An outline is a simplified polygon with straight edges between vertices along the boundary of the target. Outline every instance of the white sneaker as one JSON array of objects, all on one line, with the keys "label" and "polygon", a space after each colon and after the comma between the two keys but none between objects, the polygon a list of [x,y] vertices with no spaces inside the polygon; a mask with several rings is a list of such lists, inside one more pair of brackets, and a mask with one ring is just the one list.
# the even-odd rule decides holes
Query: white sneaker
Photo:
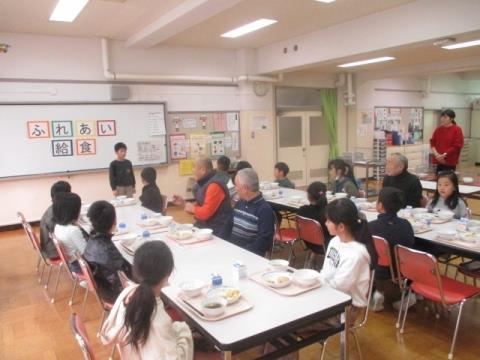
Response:
[{"label": "white sneaker", "polygon": [[372,298],[371,310],[375,312],[380,312],[384,310],[384,295],[380,292],[376,290],[375,291]]},{"label": "white sneaker", "polygon": [[[409,308],[416,304],[417,299],[416,298],[416,294],[412,292],[411,292],[407,303],[404,300],[404,305],[402,309],[402,311],[405,311],[406,305]],[[401,302],[401,300],[395,301],[392,305],[395,310],[399,311]]]}]

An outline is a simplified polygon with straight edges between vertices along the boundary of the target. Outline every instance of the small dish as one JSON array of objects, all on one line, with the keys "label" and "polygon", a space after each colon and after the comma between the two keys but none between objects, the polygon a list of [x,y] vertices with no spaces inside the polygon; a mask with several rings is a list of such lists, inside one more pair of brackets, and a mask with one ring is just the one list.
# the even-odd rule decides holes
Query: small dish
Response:
[{"label": "small dish", "polygon": [[144,226],[155,226],[159,224],[159,220],[154,218],[149,218],[141,221],[141,224]]},{"label": "small dish", "polygon": [[289,286],[292,280],[292,275],[289,273],[285,271],[270,271],[272,272],[267,272],[262,275],[262,280],[268,285],[274,288],[283,288]]},{"label": "small dish", "polygon": [[120,241],[125,244],[128,245],[132,243],[138,239],[139,237],[138,235],[134,233],[127,232],[125,233],[124,233],[113,236],[112,240],[116,241]]},{"label": "small dish", "polygon": [[287,260],[281,259],[273,259],[268,262],[269,268],[275,271],[283,271],[287,269],[289,265],[289,263]]},{"label": "small dish", "polygon": [[158,219],[158,223],[163,226],[167,226],[173,221],[173,217],[171,216],[163,216]]},{"label": "small dish", "polygon": [[186,281],[181,283],[179,287],[186,296],[192,298],[200,295],[202,290],[205,285],[204,281],[198,280],[189,280],[191,281]]},{"label": "small dish", "polygon": [[478,241],[479,240],[479,236],[477,233],[473,232],[466,232],[464,233],[459,233],[458,236],[462,241],[467,242],[474,243]]},{"label": "small dish", "polygon": [[217,287],[213,288],[207,292],[207,297],[212,298],[220,297],[225,299],[226,301],[227,299],[227,304],[230,305],[236,302],[240,299],[241,295],[241,291],[238,288],[230,286],[219,286],[221,287]]},{"label": "small dish", "polygon": [[294,276],[294,280],[300,285],[306,287],[311,286],[318,282],[319,280],[319,274],[317,271],[310,269],[298,269],[300,270],[295,270],[293,276]]},{"label": "small dish", "polygon": [[437,234],[438,238],[446,240],[451,240],[456,236],[457,232],[458,231],[447,229],[439,229],[438,231],[437,229]]},{"label": "small dish", "polygon": [[119,200],[123,200],[127,199],[127,196],[126,195],[122,195],[120,196],[116,196],[116,198],[114,199]]},{"label": "small dish", "polygon": [[211,229],[204,228],[196,231],[194,234],[197,239],[202,241],[211,239],[212,238],[213,230]]},{"label": "small dish", "polygon": [[226,309],[227,304],[227,300],[225,298],[221,297],[208,297],[201,301],[202,311],[206,317],[213,318],[218,317],[224,314]]},{"label": "small dish", "polygon": [[338,192],[334,194],[335,198],[338,199],[345,198],[349,195],[347,193],[343,192]]},{"label": "small dish", "polygon": [[463,177],[463,183],[467,184],[470,183],[474,182],[474,178],[472,177]]},{"label": "small dish", "polygon": [[450,211],[441,210],[443,211],[439,211],[435,214],[439,219],[444,220],[449,220],[453,219],[454,215],[454,213]]}]

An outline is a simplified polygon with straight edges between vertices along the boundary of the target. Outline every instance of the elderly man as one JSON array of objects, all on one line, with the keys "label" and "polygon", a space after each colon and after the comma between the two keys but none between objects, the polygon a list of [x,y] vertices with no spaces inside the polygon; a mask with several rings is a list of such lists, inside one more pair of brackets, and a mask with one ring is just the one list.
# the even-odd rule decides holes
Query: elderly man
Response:
[{"label": "elderly man", "polygon": [[259,181],[257,173],[252,168],[245,168],[237,173],[235,179],[235,186],[240,200],[235,205],[233,216],[233,225],[231,237],[231,242],[262,257],[269,250],[273,243],[274,227],[274,215],[270,206],[264,199],[259,191]]},{"label": "elderly man", "polygon": [[418,177],[408,172],[408,159],[403,155],[399,153],[393,153],[387,158],[386,167],[386,175],[383,181],[383,187],[393,187],[403,191],[405,198],[404,206],[421,207],[422,191],[422,187]]},{"label": "elderly man", "polygon": [[232,210],[230,203],[229,192],[224,182],[214,170],[211,158],[201,157],[195,161],[194,170],[194,176],[198,186],[195,193],[195,203],[186,202],[179,195],[174,195],[174,203],[177,205],[184,205],[186,211],[194,215],[196,219],[195,227],[204,228],[210,228],[216,236],[226,239],[230,233]]}]

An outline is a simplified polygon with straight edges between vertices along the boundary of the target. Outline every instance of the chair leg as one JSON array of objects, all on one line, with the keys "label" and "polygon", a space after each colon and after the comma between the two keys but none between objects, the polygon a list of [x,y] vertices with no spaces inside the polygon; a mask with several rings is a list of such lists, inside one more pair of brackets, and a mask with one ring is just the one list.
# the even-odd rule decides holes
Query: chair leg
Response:
[{"label": "chair leg", "polygon": [[402,314],[403,304],[405,296],[406,290],[407,292],[406,285],[406,280],[405,282],[402,291],[400,305],[400,307],[396,324],[396,328],[399,329],[400,327],[401,316]]},{"label": "chair leg", "polygon": [[38,279],[38,282],[41,284],[43,280],[43,277],[46,265],[45,264],[44,262],[43,264],[40,276]]},{"label": "chair leg", "polygon": [[288,260],[290,263],[292,256],[294,243],[292,242],[290,243],[289,244],[290,248],[289,251]]},{"label": "chair leg", "polygon": [[56,296],[59,283],[62,267],[63,264],[61,264],[58,266],[58,270],[56,282],[53,296],[50,301],[53,304],[55,301]]},{"label": "chair leg", "polygon": [[[403,316],[402,325],[400,331],[400,332],[402,335],[404,331],[404,327],[408,311],[409,300],[411,293],[411,289],[409,289],[407,294],[406,303],[406,304]],[[402,301],[401,308],[403,307],[403,303]]]},{"label": "chair leg", "polygon": [[38,258],[36,267],[37,273],[39,273],[39,269],[41,261],[41,259],[39,255]]},{"label": "chair leg", "polygon": [[328,340],[328,337],[322,344],[322,350],[320,360],[323,360],[326,353],[327,344]]},{"label": "chair leg", "polygon": [[363,358],[358,337],[356,330],[352,330],[353,336],[355,341],[358,354],[360,360],[364,359]]},{"label": "chair leg", "polygon": [[52,269],[52,265],[48,265],[49,268],[48,273],[46,284],[44,286],[45,289],[48,290],[48,288],[51,276]]},{"label": "chair leg", "polygon": [[307,268],[307,266],[310,260],[312,253],[311,251],[308,251],[305,258],[304,265],[304,266],[302,267]]},{"label": "chair leg", "polygon": [[111,353],[109,357],[109,360],[114,360],[116,347],[116,345],[115,343],[112,349]]},{"label": "chair leg", "polygon": [[72,306],[73,304],[74,296],[75,298],[76,289],[78,281],[79,280],[75,279],[73,281],[73,287],[71,296],[69,302],[69,306]]},{"label": "chair leg", "polygon": [[84,316],[85,312],[86,303],[88,296],[89,291],[87,287],[85,290],[85,292],[84,297],[82,305],[82,316]]},{"label": "chair leg", "polygon": [[97,337],[100,337],[100,332],[106,317],[107,313],[107,312],[108,311],[104,310],[103,309],[101,322],[99,328],[97,332]]},{"label": "chair leg", "polygon": [[451,346],[450,351],[448,355],[448,359],[451,360],[453,359],[453,357],[456,341],[459,327],[461,319],[463,308],[463,306],[466,300],[464,300],[460,303],[459,307],[457,319],[453,337]]}]

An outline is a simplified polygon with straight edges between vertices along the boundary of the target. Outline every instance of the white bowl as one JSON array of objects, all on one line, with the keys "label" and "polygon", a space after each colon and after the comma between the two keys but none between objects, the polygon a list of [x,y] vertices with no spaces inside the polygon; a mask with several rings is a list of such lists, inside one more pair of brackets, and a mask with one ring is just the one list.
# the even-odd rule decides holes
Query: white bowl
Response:
[{"label": "white bowl", "polygon": [[227,300],[227,305],[230,305],[236,302],[240,299],[241,295],[241,291],[237,287],[227,286],[222,286],[218,287],[215,287],[211,289],[207,292],[206,296],[210,298],[221,297]]},{"label": "white bowl", "polygon": [[211,238],[212,238],[213,230],[211,229],[203,228],[205,229],[200,229],[195,232],[195,237],[199,240],[207,240]]},{"label": "white bowl", "polygon": [[228,303],[226,299],[222,297],[208,297],[203,300],[202,301],[201,306],[202,304],[202,311],[206,317],[213,318],[221,316],[225,312],[227,304]]},{"label": "white bowl", "polygon": [[368,199],[366,198],[357,198],[356,197],[355,202],[359,204],[367,202]]},{"label": "white bowl", "polygon": [[282,288],[286,287],[290,284],[292,280],[292,276],[289,272],[283,271],[270,271],[272,272],[267,272],[262,275],[262,280],[269,286],[275,288]]},{"label": "white bowl", "polygon": [[184,229],[193,229],[194,225],[192,224],[181,224],[180,227]]},{"label": "white bowl", "polygon": [[474,178],[472,177],[463,177],[463,183],[470,183],[474,182]]},{"label": "white bowl", "polygon": [[126,195],[122,195],[120,196],[116,196],[116,200],[123,200],[127,198],[127,196]]},{"label": "white bowl", "polygon": [[178,229],[180,230],[176,230],[173,234],[174,237],[179,240],[183,240],[191,238],[193,236],[193,232],[192,230],[184,229]]},{"label": "white bowl", "polygon": [[429,220],[431,221],[435,219],[436,217],[434,214],[430,213],[419,213],[414,215],[414,219],[418,221],[422,221]]},{"label": "white bowl", "polygon": [[119,241],[121,241],[123,245],[129,246],[133,245],[140,237],[136,234],[134,233],[127,233],[119,235],[113,237],[112,240]]},{"label": "white bowl", "polygon": [[158,219],[150,218],[149,219],[145,219],[141,221],[142,225],[147,226],[154,226],[159,224],[159,220]]},{"label": "white bowl", "polygon": [[191,298],[195,297],[201,294],[201,292],[205,284],[203,281],[199,280],[190,280],[188,281],[182,282],[179,287],[180,287],[181,291],[187,296]]},{"label": "white bowl", "polygon": [[447,211],[443,210],[436,213],[437,217],[443,220],[449,220],[453,219],[454,215],[454,213],[450,211]]},{"label": "white bowl", "polygon": [[474,243],[478,241],[479,240],[479,236],[478,233],[472,232],[468,232],[464,233],[460,233],[459,236],[460,239],[465,242],[469,242]]},{"label": "white bowl", "polygon": [[438,229],[437,232],[438,237],[443,239],[448,240],[452,239],[456,236],[457,232],[458,231],[447,229]]},{"label": "white bowl", "polygon": [[158,221],[160,224],[161,225],[166,226],[170,224],[173,220],[173,217],[171,216],[163,216],[159,218]]},{"label": "white bowl", "polygon": [[162,213],[153,213],[149,216],[152,218],[161,218],[163,216]]},{"label": "white bowl", "polygon": [[287,269],[289,265],[289,263],[287,260],[281,259],[274,259],[269,261],[269,268],[276,271],[282,271]]},{"label": "white bowl", "polygon": [[271,189],[275,189],[279,188],[279,184],[275,182],[271,182],[270,184],[269,182],[269,185]]},{"label": "white bowl", "polygon": [[344,192],[338,192],[334,194],[335,198],[340,199],[340,198],[344,198],[348,196],[348,194]]},{"label": "white bowl", "polygon": [[306,287],[311,286],[318,282],[319,278],[319,274],[317,271],[310,269],[300,269],[294,271],[294,275],[293,275],[295,280],[299,285],[304,286]]},{"label": "white bowl", "polygon": [[303,200],[305,198],[301,196],[291,196],[289,199],[294,202],[299,202]]},{"label": "white bowl", "polygon": [[428,209],[426,208],[419,207],[417,208],[413,208],[412,210],[412,214],[423,214],[428,213]]}]

